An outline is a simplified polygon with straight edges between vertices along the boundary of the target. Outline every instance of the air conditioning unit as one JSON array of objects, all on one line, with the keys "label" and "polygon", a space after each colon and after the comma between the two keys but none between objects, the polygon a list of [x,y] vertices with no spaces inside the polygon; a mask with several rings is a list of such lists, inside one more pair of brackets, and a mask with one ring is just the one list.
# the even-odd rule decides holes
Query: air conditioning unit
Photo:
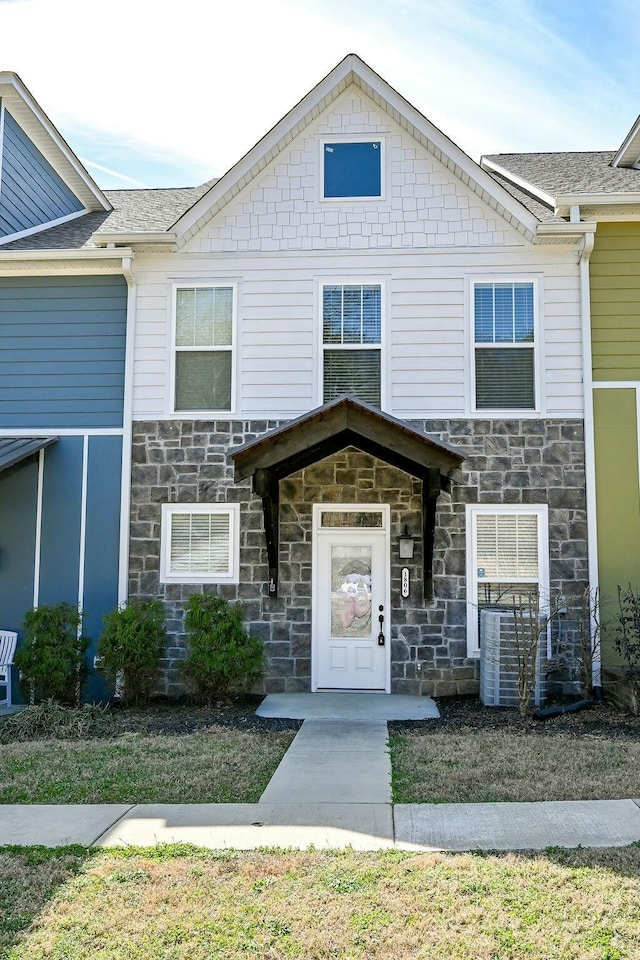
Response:
[{"label": "air conditioning unit", "polygon": [[[480,699],[483,704],[489,706],[519,706],[518,683],[518,642],[513,609],[492,609],[482,609],[480,616]],[[532,700],[534,706],[540,706],[545,702],[547,681],[544,666],[547,650],[546,638],[543,632],[539,642],[535,667],[535,685]]]}]

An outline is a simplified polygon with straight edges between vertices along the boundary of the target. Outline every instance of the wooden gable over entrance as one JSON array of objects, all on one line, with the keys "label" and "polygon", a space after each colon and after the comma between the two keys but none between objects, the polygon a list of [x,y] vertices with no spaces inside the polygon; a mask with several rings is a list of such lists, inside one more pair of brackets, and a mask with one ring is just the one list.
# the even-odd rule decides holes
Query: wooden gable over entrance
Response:
[{"label": "wooden gable over entrance", "polygon": [[284,478],[348,446],[356,447],[422,480],[425,600],[432,598],[432,572],[436,501],[442,489],[449,490],[451,474],[465,459],[459,450],[418,430],[406,423],[348,396],[343,396],[232,451],[236,482],[252,476],[254,492],[262,498],[269,565],[269,592],[273,597],[277,592],[279,539],[279,481]]}]

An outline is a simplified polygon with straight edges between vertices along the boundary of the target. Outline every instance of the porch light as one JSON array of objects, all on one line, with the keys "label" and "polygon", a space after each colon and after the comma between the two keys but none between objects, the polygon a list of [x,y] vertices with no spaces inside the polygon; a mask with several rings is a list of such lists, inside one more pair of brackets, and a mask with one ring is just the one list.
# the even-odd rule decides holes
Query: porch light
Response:
[{"label": "porch light", "polygon": [[414,558],[414,547],[415,541],[413,536],[409,534],[408,527],[405,523],[404,532],[398,539],[399,547],[399,558],[402,560],[409,560]]}]

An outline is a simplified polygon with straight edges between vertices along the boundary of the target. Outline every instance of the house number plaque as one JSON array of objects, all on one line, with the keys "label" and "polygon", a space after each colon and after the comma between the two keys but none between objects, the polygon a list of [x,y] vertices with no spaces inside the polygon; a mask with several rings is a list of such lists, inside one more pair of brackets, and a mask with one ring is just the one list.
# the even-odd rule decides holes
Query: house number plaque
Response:
[{"label": "house number plaque", "polygon": [[410,573],[408,567],[403,567],[401,573],[401,594],[403,598],[408,598],[410,594]]}]

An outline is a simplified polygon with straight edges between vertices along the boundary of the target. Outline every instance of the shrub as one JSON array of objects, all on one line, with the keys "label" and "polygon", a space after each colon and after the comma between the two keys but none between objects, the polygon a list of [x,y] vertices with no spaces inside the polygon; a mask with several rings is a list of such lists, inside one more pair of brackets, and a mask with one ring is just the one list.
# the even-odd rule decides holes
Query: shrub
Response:
[{"label": "shrub", "polygon": [[50,699],[41,704],[29,706],[22,710],[3,719],[0,723],[0,743],[9,743],[42,739],[59,739],[70,740],[112,735],[114,731],[114,719],[105,706],[84,704],[74,708],[65,707]]},{"label": "shrub", "polygon": [[258,638],[250,636],[244,629],[243,617],[244,611],[240,602],[232,605],[216,594],[192,594],[186,605],[185,625],[189,643],[189,654],[181,666],[183,676],[189,688],[199,697],[210,703],[215,698],[228,699],[246,691],[262,676],[262,643]]},{"label": "shrub", "polygon": [[77,635],[82,620],[77,608],[67,603],[60,603],[52,606],[41,606],[26,613],[23,624],[24,643],[15,655],[15,665],[20,674],[20,683],[32,703],[50,698],[59,701],[70,703],[79,701],[81,688],[89,670],[84,656],[90,639]]},{"label": "shrub", "polygon": [[153,691],[158,672],[160,659],[166,648],[167,638],[164,621],[164,609],[160,600],[145,600],[131,599],[126,604],[104,616],[104,629],[99,639],[97,651],[101,670],[113,683],[122,680],[124,698],[127,702],[137,705],[147,700]]},{"label": "shrub", "polygon": [[617,628],[614,643],[615,650],[626,662],[627,668],[630,673],[637,673],[640,666],[640,593],[635,591],[630,583],[625,591],[618,585],[619,612],[617,620]]}]

